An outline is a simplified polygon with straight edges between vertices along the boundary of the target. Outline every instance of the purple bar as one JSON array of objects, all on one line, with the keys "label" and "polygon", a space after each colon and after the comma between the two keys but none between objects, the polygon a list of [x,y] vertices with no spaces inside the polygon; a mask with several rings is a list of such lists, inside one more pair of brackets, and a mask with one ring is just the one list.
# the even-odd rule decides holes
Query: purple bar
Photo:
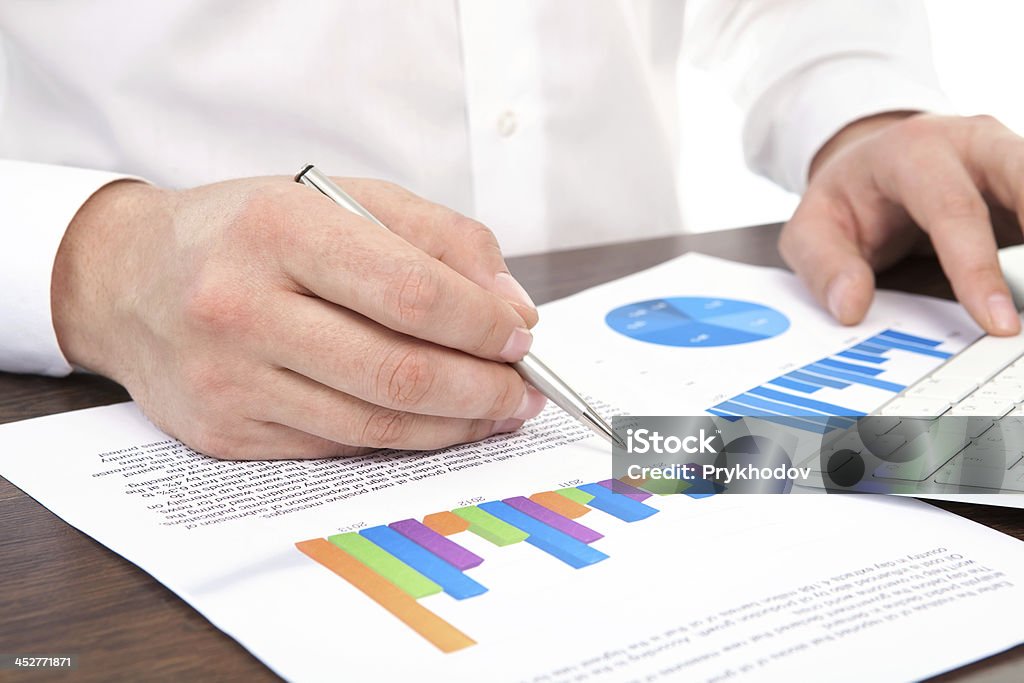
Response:
[{"label": "purple bar", "polygon": [[641,502],[652,496],[652,494],[641,489],[632,486],[618,480],[610,480],[599,481],[598,484],[607,488],[618,494],[624,495],[638,502]]},{"label": "purple bar", "polygon": [[389,527],[460,570],[464,570],[478,566],[483,562],[483,558],[478,556],[414,519],[407,519],[388,524]]},{"label": "purple bar", "polygon": [[577,540],[588,544],[603,537],[603,535],[589,528],[559,514],[522,496],[506,498],[503,502],[516,510],[529,516]]}]

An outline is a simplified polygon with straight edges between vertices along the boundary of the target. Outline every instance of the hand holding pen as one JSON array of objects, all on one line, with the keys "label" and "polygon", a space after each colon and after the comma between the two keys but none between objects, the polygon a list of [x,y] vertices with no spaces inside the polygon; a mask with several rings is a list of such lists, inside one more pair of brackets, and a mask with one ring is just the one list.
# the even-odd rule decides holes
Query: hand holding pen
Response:
[{"label": "hand holding pen", "polygon": [[[533,354],[527,352],[523,357],[516,359],[506,358],[520,376],[553,402],[595,433],[610,442],[624,447],[621,440],[595,409],[591,406],[557,375]],[[369,221],[384,230],[389,228],[326,176],[312,165],[307,165],[296,175],[295,180],[317,190],[343,208]],[[499,275],[506,276],[507,272]]]},{"label": "hand holding pen", "polygon": [[537,311],[509,274],[493,236],[482,225],[387,182],[348,180],[345,186],[389,225],[390,231],[339,207],[286,176],[235,180],[179,191],[164,190],[139,182],[117,182],[95,193],[69,227],[54,269],[54,321],[60,345],[70,362],[121,382],[156,425],[199,451],[223,458],[301,458],[359,454],[375,448],[434,449],[512,430],[544,408],[544,396],[531,388],[509,364],[523,359],[530,347]]}]

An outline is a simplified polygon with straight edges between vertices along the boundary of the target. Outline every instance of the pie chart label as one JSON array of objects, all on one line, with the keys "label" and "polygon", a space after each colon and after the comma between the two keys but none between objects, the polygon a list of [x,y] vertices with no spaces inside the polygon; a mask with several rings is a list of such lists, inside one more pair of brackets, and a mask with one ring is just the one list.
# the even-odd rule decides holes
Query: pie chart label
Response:
[{"label": "pie chart label", "polygon": [[616,308],[606,315],[605,322],[616,332],[642,342],[679,347],[709,347],[735,345],[759,341],[779,335],[790,327],[789,319],[779,311],[757,303],[738,300],[700,297],[671,297],[637,302]]}]

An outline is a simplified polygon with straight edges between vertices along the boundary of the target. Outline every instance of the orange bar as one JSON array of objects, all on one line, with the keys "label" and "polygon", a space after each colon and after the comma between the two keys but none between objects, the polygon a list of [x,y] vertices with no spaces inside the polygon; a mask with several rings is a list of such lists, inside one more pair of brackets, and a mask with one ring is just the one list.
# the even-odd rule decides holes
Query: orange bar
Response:
[{"label": "orange bar", "polygon": [[444,536],[448,536],[468,530],[470,526],[469,522],[461,517],[449,511],[444,511],[427,515],[423,520],[423,524],[434,531]]},{"label": "orange bar", "polygon": [[555,492],[549,491],[534,494],[530,496],[530,500],[556,513],[569,518],[578,518],[590,511],[591,509]]},{"label": "orange bar", "polygon": [[318,538],[296,543],[296,547],[309,557],[340,576],[445,653],[454,652],[477,643],[434,613],[422,606],[414,599],[347,553],[325,539]]}]

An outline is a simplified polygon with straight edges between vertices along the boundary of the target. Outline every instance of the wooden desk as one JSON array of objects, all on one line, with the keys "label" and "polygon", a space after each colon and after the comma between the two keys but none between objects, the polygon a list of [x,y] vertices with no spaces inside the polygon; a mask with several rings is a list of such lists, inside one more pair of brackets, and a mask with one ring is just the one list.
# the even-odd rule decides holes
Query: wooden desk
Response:
[{"label": "wooden desk", "polygon": [[[49,672],[44,676],[88,681],[178,679],[267,681],[277,678],[231,639],[220,633],[184,602],[139,569],[67,525],[6,481],[0,478],[0,653],[78,654],[79,660],[76,671]],[[693,250],[760,265],[781,265],[775,246],[779,226],[764,226],[703,235],[689,235],[513,259],[511,267],[539,304],[636,271]],[[99,378],[79,376],[61,380],[0,374],[0,423],[129,399],[121,387]],[[911,260],[880,279],[883,287],[949,297],[951,293],[935,263],[929,259]],[[942,676],[940,680],[1024,680],[1024,646]],[[1020,538],[1024,538],[1024,511],[943,503],[939,506]],[[0,672],[0,680],[37,680],[39,675]],[[894,656],[880,651],[878,657]]]}]

